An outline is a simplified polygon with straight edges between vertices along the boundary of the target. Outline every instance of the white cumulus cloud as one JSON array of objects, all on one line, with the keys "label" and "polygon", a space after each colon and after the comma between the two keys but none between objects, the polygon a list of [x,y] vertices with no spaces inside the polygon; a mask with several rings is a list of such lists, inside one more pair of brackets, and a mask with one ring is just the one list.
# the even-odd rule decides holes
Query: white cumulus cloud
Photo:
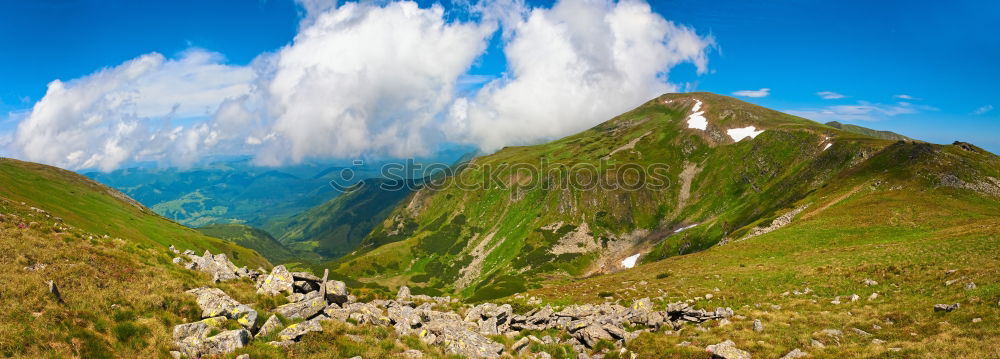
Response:
[{"label": "white cumulus cloud", "polygon": [[677,91],[677,87],[668,81],[667,72],[673,67],[684,62],[694,63],[700,73],[707,71],[707,51],[715,45],[712,37],[698,35],[694,29],[673,23],[652,12],[648,4],[636,1],[561,0],[550,9],[535,8],[516,21],[505,21],[509,38],[504,47],[508,69],[505,77],[488,83],[474,96],[459,99],[451,106],[445,131],[452,140],[478,144],[486,152],[506,145],[527,144],[568,135],[593,126],[665,92]]},{"label": "white cumulus cloud", "polygon": [[847,97],[844,95],[836,92],[828,91],[823,91],[815,93],[823,99],[830,100],[837,99],[841,99]]},{"label": "white cumulus cloud", "polygon": [[[170,59],[154,52],[73,80],[50,82],[47,93],[23,116],[14,135],[0,136],[0,144],[18,157],[72,169],[91,168],[111,170],[133,161],[150,161],[183,166],[211,154],[251,154],[259,164],[274,165],[315,157],[391,156],[408,157],[427,153],[438,141],[473,143],[488,151],[507,145],[533,143],[568,135],[597,124],[663,93],[679,90],[666,76],[677,64],[692,63],[700,74],[707,71],[708,54],[715,39],[664,19],[641,0],[560,0],[551,8],[533,8],[521,0],[472,1],[449,14],[439,5],[421,8],[414,1],[339,3],[334,0],[297,0],[302,10],[299,32],[287,46],[259,55],[250,65],[230,66],[220,54],[194,48]],[[498,30],[507,64],[506,72],[488,76],[468,74]]]},{"label": "white cumulus cloud", "polygon": [[891,117],[918,113],[922,111],[933,111],[938,109],[928,106],[915,105],[907,102],[898,102],[894,104],[881,104],[864,101],[860,101],[852,105],[841,105],[829,106],[818,108],[798,109],[788,110],[784,112],[819,122],[840,121],[876,121]]},{"label": "white cumulus cloud", "polygon": [[185,127],[169,128],[169,120],[210,115],[224,98],[246,94],[253,72],[246,68],[223,65],[221,55],[193,48],[174,60],[156,53],[147,54],[113,67],[67,82],[56,80],[51,82],[44,97],[36,103],[17,128],[14,143],[17,152],[28,160],[42,162],[68,168],[96,168],[110,170],[129,160],[142,159],[159,159],[178,146],[189,148],[190,144],[166,143],[163,138],[177,139],[183,136],[192,136]]},{"label": "white cumulus cloud", "polygon": [[402,157],[425,151],[428,132],[436,116],[450,104],[455,83],[485,49],[487,39],[497,28],[491,24],[446,22],[443,8],[437,5],[422,9],[412,2],[397,2],[384,5],[349,3],[317,16],[311,25],[302,29],[293,43],[277,52],[262,94],[273,123],[274,141],[264,144],[260,159],[265,163],[286,160],[297,161],[310,156],[355,156],[366,153],[380,153]]},{"label": "white cumulus cloud", "polygon": [[973,113],[975,115],[982,115],[987,113],[993,110],[993,106],[991,105],[986,105],[976,109]]},{"label": "white cumulus cloud", "polygon": [[769,96],[770,92],[770,88],[762,88],[758,90],[745,90],[737,91],[733,92],[733,95],[743,97],[757,98],[761,98]]}]

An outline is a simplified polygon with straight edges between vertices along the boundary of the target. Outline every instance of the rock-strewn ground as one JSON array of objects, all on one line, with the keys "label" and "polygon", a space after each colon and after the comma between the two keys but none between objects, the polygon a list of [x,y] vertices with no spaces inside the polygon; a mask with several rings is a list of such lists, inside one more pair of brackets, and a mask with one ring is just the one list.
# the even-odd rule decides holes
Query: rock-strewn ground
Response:
[{"label": "rock-strewn ground", "polygon": [[[506,353],[532,357],[531,344],[547,344],[558,343],[571,346],[580,358],[588,358],[603,343],[609,343],[618,355],[626,353],[622,345],[643,333],[666,327],[672,330],[680,329],[687,323],[697,323],[730,317],[734,312],[727,308],[718,308],[713,311],[696,309],[683,302],[669,304],[661,310],[657,310],[649,299],[638,300],[628,307],[613,303],[572,305],[558,309],[548,306],[533,309],[523,314],[516,314],[510,304],[485,303],[453,310],[455,301],[448,297],[432,297],[424,295],[412,295],[407,287],[401,287],[395,299],[358,302],[343,282],[321,278],[307,272],[290,272],[283,266],[274,267],[269,273],[236,267],[221,255],[184,253],[190,261],[174,260],[190,269],[200,270],[210,274],[219,282],[244,278],[255,281],[258,294],[287,296],[289,303],[274,308],[271,313],[258,313],[250,307],[231,298],[222,289],[202,287],[189,290],[196,297],[204,320],[177,325],[174,330],[175,355],[194,358],[231,352],[261,338],[273,338],[268,344],[281,347],[295,346],[307,333],[323,331],[323,321],[390,327],[399,335],[414,335],[426,344],[441,347],[447,353],[472,358],[496,358]],[[509,347],[490,338],[498,336],[514,337],[525,331],[554,331],[566,333],[565,340],[526,335]],[[293,324],[285,326],[279,318],[298,320]],[[600,352],[595,357],[604,357]]]}]

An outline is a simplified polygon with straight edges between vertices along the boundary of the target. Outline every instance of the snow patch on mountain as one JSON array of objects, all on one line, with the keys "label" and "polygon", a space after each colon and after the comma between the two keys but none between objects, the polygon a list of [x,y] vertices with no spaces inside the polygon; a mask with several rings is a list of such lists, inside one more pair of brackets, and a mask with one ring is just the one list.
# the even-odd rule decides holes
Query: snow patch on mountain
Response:
[{"label": "snow patch on mountain", "polygon": [[695,100],[696,104],[692,109],[692,114],[688,118],[688,128],[693,128],[703,130],[707,130],[707,119],[704,115],[704,111],[701,111],[702,102],[698,100]]},{"label": "snow patch on mountain", "polygon": [[742,128],[736,128],[727,130],[727,134],[732,137],[734,141],[738,142],[743,139],[749,137],[751,139],[764,132],[764,130],[756,130],[755,126],[749,126]]},{"label": "snow patch on mountain", "polygon": [[678,233],[683,231],[694,227],[698,225],[698,223],[695,223],[675,230],[674,233]]},{"label": "snow patch on mountain", "polygon": [[637,261],[640,256],[640,252],[635,254],[622,260],[621,263],[622,267],[627,269],[629,268],[633,268],[636,264]]}]

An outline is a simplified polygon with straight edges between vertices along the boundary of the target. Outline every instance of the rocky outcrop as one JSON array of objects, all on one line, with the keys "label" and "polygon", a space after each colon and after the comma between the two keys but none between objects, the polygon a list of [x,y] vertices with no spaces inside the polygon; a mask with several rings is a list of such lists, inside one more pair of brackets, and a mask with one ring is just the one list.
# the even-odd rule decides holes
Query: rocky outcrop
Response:
[{"label": "rocky outcrop", "polygon": [[[260,274],[255,271],[249,270],[245,267],[239,268],[230,261],[226,255],[221,253],[214,255],[207,251],[201,256],[196,255],[193,251],[189,250],[180,255],[188,257],[187,263],[182,257],[175,257],[173,261],[176,264],[182,264],[188,269],[201,271],[211,275],[216,282],[233,280],[241,278],[247,278],[254,279]],[[172,245],[170,251],[177,253],[177,250]]]},{"label": "rocky outcrop", "polygon": [[[273,313],[292,319],[305,320],[282,329],[277,316],[273,315],[256,331],[257,311],[234,300],[218,288],[198,288],[187,291],[195,296],[206,320],[179,325],[173,331],[179,352],[193,358],[205,355],[226,353],[247,344],[254,333],[258,339],[278,331],[277,339],[268,344],[282,347],[293,345],[308,333],[323,331],[322,321],[336,321],[361,325],[390,326],[400,335],[415,335],[429,345],[441,346],[449,354],[472,358],[495,358],[505,355],[505,346],[492,340],[488,336],[502,335],[511,336],[526,330],[557,330],[566,332],[571,339],[559,343],[571,345],[583,358],[603,340],[620,346],[642,334],[661,327],[678,328],[686,323],[696,323],[733,316],[733,310],[721,307],[713,311],[695,309],[683,302],[666,304],[663,310],[657,310],[648,298],[638,300],[628,307],[613,303],[572,305],[557,310],[549,306],[534,309],[522,315],[515,314],[510,304],[483,303],[458,312],[436,309],[435,305],[451,303],[451,298],[412,295],[407,287],[401,287],[395,300],[375,300],[367,303],[355,302],[343,282],[327,280],[328,272],[321,278],[305,272],[290,272],[282,266],[277,266],[268,274],[257,278],[257,292],[273,295],[286,294],[291,302],[273,309]],[[237,320],[246,329],[225,332],[212,337],[205,337],[214,328],[222,328],[228,319]],[[530,336],[518,341],[512,348],[517,353],[524,354],[531,342],[545,343],[546,338],[540,339]],[[720,353],[728,350],[721,342]],[[732,353],[741,352],[733,347]],[[548,344],[555,343],[550,337]]]},{"label": "rocky outcrop", "polygon": [[197,296],[197,302],[202,311],[202,316],[205,318],[213,317],[221,315],[237,321],[243,327],[251,330],[256,329],[258,313],[248,306],[240,303],[232,299],[224,292],[217,288],[206,288],[202,287],[187,291],[187,293]]},{"label": "rocky outcrop", "polygon": [[243,347],[249,343],[251,336],[250,332],[245,329],[225,331],[210,337],[203,336],[209,332],[207,331],[201,335],[187,337],[177,342],[178,350],[180,353],[190,358],[198,358],[208,355],[218,355],[231,352]]},{"label": "rocky outcrop", "polygon": [[294,279],[292,275],[282,264],[278,266],[275,266],[269,274],[258,279],[257,284],[257,293],[259,294],[276,295],[285,292],[291,295],[294,291]]}]

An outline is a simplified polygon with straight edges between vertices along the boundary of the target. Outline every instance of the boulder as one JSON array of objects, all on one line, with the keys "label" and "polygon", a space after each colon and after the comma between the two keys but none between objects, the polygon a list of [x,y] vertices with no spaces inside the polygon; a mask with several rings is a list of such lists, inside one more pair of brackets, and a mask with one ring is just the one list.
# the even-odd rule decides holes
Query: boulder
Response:
[{"label": "boulder", "polygon": [[318,284],[321,280],[320,278],[311,273],[307,272],[291,272],[292,277],[296,281],[306,281]]},{"label": "boulder", "polygon": [[186,292],[197,296],[197,302],[202,311],[203,318],[207,318],[222,315],[235,320],[245,328],[253,330],[256,327],[258,314],[255,310],[230,298],[226,293],[217,288],[207,288],[203,287],[189,290]]},{"label": "boulder", "polygon": [[958,309],[960,306],[959,302],[954,304],[935,304],[934,307],[934,311],[937,312],[951,312]]},{"label": "boulder", "polygon": [[255,337],[263,337],[268,335],[272,333],[276,330],[281,327],[282,324],[276,315],[271,315],[264,323],[260,328]]},{"label": "boulder", "polygon": [[332,303],[343,304],[353,301],[350,297],[346,284],[344,282],[333,280],[329,280],[325,282],[326,300]]},{"label": "boulder", "polygon": [[573,335],[579,342],[592,349],[600,340],[612,340],[614,339],[610,333],[601,325],[597,324],[590,324],[574,332]]},{"label": "boulder", "polygon": [[292,275],[282,264],[274,267],[268,275],[263,277],[257,284],[257,293],[260,294],[276,295],[285,292],[288,294],[294,293],[293,284],[294,283]]},{"label": "boulder", "polygon": [[325,309],[327,305],[325,299],[315,295],[313,298],[280,306],[274,309],[274,312],[288,318],[292,319],[296,318],[309,319],[313,317]]},{"label": "boulder", "polygon": [[188,255],[191,262],[187,264],[187,268],[200,271],[212,275],[214,281],[226,281],[240,278],[237,273],[238,269],[228,258],[225,254],[212,255],[207,249],[201,257],[192,253]]},{"label": "boulder", "polygon": [[736,348],[734,343],[730,340],[725,341],[717,344],[707,346],[706,351],[710,353],[713,359],[751,359],[751,354],[743,350]]},{"label": "boulder", "polygon": [[202,338],[206,337],[211,328],[219,328],[223,326],[228,319],[224,317],[214,317],[191,323],[181,324],[174,327],[172,335],[175,342],[179,342],[188,337],[197,337]]},{"label": "boulder", "polygon": [[396,300],[399,301],[406,301],[410,299],[411,295],[410,289],[406,286],[405,285],[400,287],[397,293]]},{"label": "boulder", "polygon": [[318,318],[309,320],[299,323],[290,325],[279,333],[279,339],[282,341],[293,341],[310,332],[320,332],[323,330]]},{"label": "boulder", "polygon": [[797,348],[782,356],[780,359],[795,359],[805,357],[809,354]]},{"label": "boulder", "polygon": [[220,355],[232,352],[246,345],[250,341],[251,333],[245,329],[239,329],[222,332],[214,336],[205,338],[196,336],[188,337],[177,343],[179,352],[190,358],[197,358],[207,355]]},{"label": "boulder", "polygon": [[428,323],[426,327],[427,332],[421,332],[421,337],[428,337],[433,334],[433,339],[429,339],[431,344],[437,344],[442,345],[447,353],[472,358],[495,358],[499,357],[503,350],[504,346],[491,340],[472,330],[465,326],[462,321],[452,320],[436,320]]}]

